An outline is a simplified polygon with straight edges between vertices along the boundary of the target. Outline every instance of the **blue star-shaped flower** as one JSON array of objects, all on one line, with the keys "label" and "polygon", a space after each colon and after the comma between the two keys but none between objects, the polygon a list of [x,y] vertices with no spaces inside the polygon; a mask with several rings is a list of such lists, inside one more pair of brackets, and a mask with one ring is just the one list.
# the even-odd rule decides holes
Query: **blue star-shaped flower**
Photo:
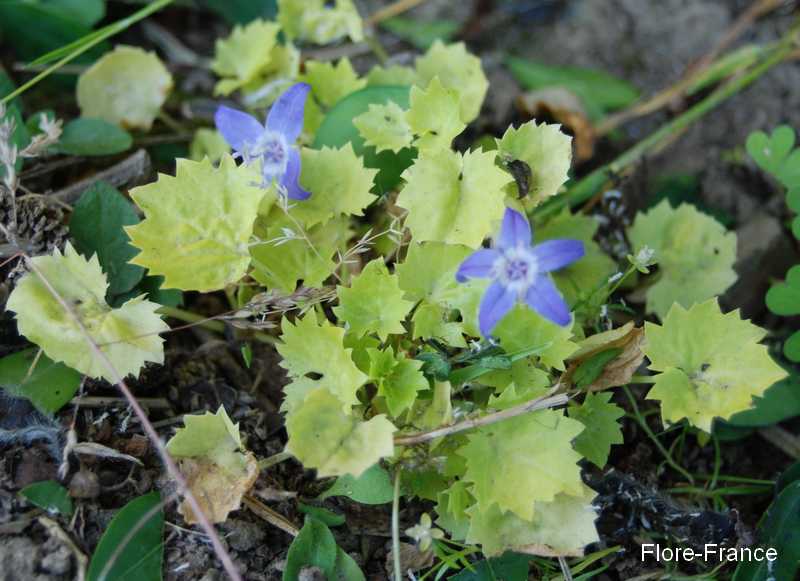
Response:
[{"label": "blue star-shaped flower", "polygon": [[569,324],[571,317],[569,308],[549,276],[549,272],[560,269],[583,257],[584,247],[582,241],[567,239],[549,240],[537,245],[532,245],[532,230],[526,219],[519,213],[511,209],[506,209],[500,233],[493,248],[478,250],[464,260],[456,273],[456,278],[460,283],[472,278],[489,278],[493,280],[483,297],[479,309],[479,322],[481,333],[488,337],[495,326],[513,307],[517,302],[523,302],[542,316],[562,326]]},{"label": "blue star-shaped flower", "polygon": [[245,164],[261,160],[262,187],[269,187],[273,182],[277,182],[280,193],[293,200],[303,200],[309,197],[310,193],[302,188],[299,183],[301,164],[299,149],[294,145],[303,128],[305,102],[311,87],[305,83],[297,83],[281,94],[270,109],[264,126],[252,115],[221,105],[214,116],[217,128],[234,151],[236,156],[242,157]]}]

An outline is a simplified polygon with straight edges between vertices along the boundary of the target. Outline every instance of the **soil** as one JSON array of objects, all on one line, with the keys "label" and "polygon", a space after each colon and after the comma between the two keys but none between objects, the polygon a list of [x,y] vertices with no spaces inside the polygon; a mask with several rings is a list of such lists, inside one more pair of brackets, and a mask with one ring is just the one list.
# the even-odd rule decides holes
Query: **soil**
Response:
[{"label": "soil", "polygon": [[[628,80],[649,95],[677,80],[692,62],[706,54],[750,3],[744,0],[543,0],[476,2],[478,9],[495,3],[494,9],[475,20],[472,4],[430,0],[408,15],[421,18],[453,18],[466,24],[468,44],[481,56],[492,83],[485,114],[477,124],[497,132],[517,116],[512,99],[522,91],[499,65],[506,52],[558,65],[576,65],[602,69]],[[690,173],[698,179],[700,203],[727,214],[740,235],[739,283],[725,296],[725,303],[780,334],[786,332],[785,321],[766,314],[762,297],[770,280],[782,276],[788,265],[799,261],[796,244],[785,229],[785,209],[776,188],[737,155],[750,131],[787,124],[800,128],[800,66],[786,63],[694,125],[661,155],[650,158],[623,184],[628,218],[648,198],[656,177]],[[625,550],[609,560],[610,568],[594,579],[605,581],[628,579],[659,569],[640,563],[637,551],[642,538],[655,533],[692,545],[723,541],[747,544],[770,495],[729,497],[726,507],[663,492],[684,482],[668,466],[634,420],[624,422],[625,446],[615,446],[606,472],[586,466],[585,478],[599,493],[601,547],[621,545]],[[221,337],[196,328],[168,334],[165,365],[148,367],[132,386],[138,398],[162,398],[148,412],[163,438],[171,436],[182,414],[214,410],[222,403],[247,436],[247,447],[261,458],[280,452],[286,442],[279,410],[285,376],[271,347],[256,343],[252,366],[246,367],[233,332]],[[0,399],[0,427],[5,435],[22,426],[36,427],[26,435],[3,438],[0,449],[0,581],[56,581],[76,579],[77,563],[73,550],[17,492],[31,482],[57,477],[67,431],[73,421],[74,408],[68,405],[54,421],[41,417],[23,401]],[[77,441],[100,443],[141,459],[142,468],[119,460],[91,457],[71,458],[66,481],[78,507],[73,520],[51,517],[84,555],[90,555],[114,513],[132,498],[154,489],[172,488],[135,418],[111,385],[89,382],[85,394],[118,398],[113,406],[81,407],[74,418]],[[244,577],[251,581],[280,579],[291,537],[243,508],[220,527],[224,541]],[[387,506],[369,507],[331,499],[325,505],[348,516],[346,525],[333,530],[339,545],[355,559],[370,580],[388,579],[386,564],[391,515]],[[204,534],[185,526],[174,504],[166,506],[165,579],[211,581],[224,578]],[[755,434],[721,446],[721,473],[774,480],[793,460]],[[254,489],[268,495],[283,491],[293,493],[266,504],[299,526],[303,523],[295,499],[310,501],[326,486],[292,460],[262,472]],[[221,23],[176,8],[153,18],[201,55],[213,52],[209,41],[225,30]],[[691,473],[708,474],[713,470],[714,448],[678,431],[664,433],[656,414],[648,417],[651,427]],[[688,106],[677,102],[666,111],[626,124],[620,136],[599,143],[596,159],[609,159]],[[788,5],[751,27],[737,44],[775,40],[791,21]],[[223,299],[188,295],[185,303],[191,311],[211,315],[224,311]],[[17,350],[23,344],[7,314],[0,328],[0,355]],[[42,188],[58,189],[94,170],[88,164],[56,173]],[[190,70],[178,90],[210,94],[208,75]],[[401,511],[401,529],[415,521],[421,507],[412,504]],[[120,39],[137,45],[151,44],[139,26]],[[206,101],[187,99],[188,108],[200,115],[211,110]],[[360,3],[366,14],[386,3],[372,0]],[[623,395],[615,394],[615,401],[631,411]],[[0,48],[0,57],[11,63],[12,56]],[[398,41],[385,34],[384,42],[396,46]],[[800,423],[784,426],[797,433]],[[153,155],[155,165],[170,165]],[[645,413],[654,406],[639,403]]]}]

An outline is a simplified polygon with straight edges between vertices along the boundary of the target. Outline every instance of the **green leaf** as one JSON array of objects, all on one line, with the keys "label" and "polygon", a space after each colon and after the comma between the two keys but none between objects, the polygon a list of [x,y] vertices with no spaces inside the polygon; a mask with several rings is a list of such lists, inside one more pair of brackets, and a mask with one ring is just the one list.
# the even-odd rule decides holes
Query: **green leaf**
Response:
[{"label": "green leaf", "polygon": [[328,579],[331,581],[365,581],[365,576],[353,558],[342,549],[338,547],[336,561],[334,565],[334,569]]},{"label": "green leaf", "polygon": [[146,51],[136,47],[118,45],[113,51],[105,55],[79,77],[77,88],[77,100],[83,117],[99,118],[122,127],[149,130],[171,90],[173,85],[173,80],[168,70],[155,53]]},{"label": "green leaf", "polygon": [[166,287],[187,290],[214,291],[238,281],[246,272],[251,260],[248,245],[264,190],[253,185],[258,179],[257,174],[250,168],[238,166],[227,154],[216,168],[206,159],[198,163],[183,159],[178,159],[175,177],[162,174],[157,182],[135,188],[129,194],[144,212],[145,218],[141,223],[126,228],[132,244],[142,250],[130,262],[150,269],[150,274],[164,275]]},{"label": "green leaf", "polygon": [[395,35],[409,42],[421,50],[427,50],[436,40],[449,41],[454,37],[460,28],[460,24],[452,20],[441,20],[421,21],[415,18],[395,17],[384,20],[380,25]]},{"label": "green leaf", "polygon": [[67,518],[71,517],[73,512],[73,504],[68,492],[62,485],[52,479],[47,481],[35,482],[23,488],[19,493],[36,506],[52,514],[60,514]]},{"label": "green leaf", "polygon": [[342,410],[341,400],[323,388],[316,388],[307,395],[301,405],[287,416],[286,427],[289,437],[286,450],[292,454],[307,468],[316,468],[319,477],[351,474],[358,477],[382,458],[392,456],[394,452],[393,434],[397,428],[383,415],[377,415],[365,422]]},{"label": "green leaf", "polygon": [[[498,150],[502,159],[507,163],[520,160],[531,170],[530,190],[528,194],[534,206],[556,194],[567,180],[572,158],[572,138],[561,131],[560,125],[543,123],[538,125],[534,119],[516,128],[510,126],[501,139],[496,140]],[[526,192],[516,192],[516,186],[512,186],[517,198]]]},{"label": "green leaf", "polygon": [[290,545],[283,574],[282,581],[299,581],[301,569],[308,567],[317,567],[321,569],[328,579],[336,564],[338,549],[333,535],[324,523],[308,515],[300,532]]},{"label": "green leaf", "polygon": [[453,139],[465,129],[466,125],[460,120],[459,105],[459,93],[452,89],[445,88],[438,77],[434,77],[424,90],[416,86],[411,88],[410,95],[410,107],[406,115],[409,126],[418,137],[414,142],[414,146],[421,152],[428,152],[440,149],[450,149]]},{"label": "green leaf", "polygon": [[374,179],[373,193],[382,194],[391,190],[399,183],[401,174],[413,161],[416,156],[416,151],[408,148],[403,149],[396,153],[389,151],[376,152],[375,148],[366,145],[353,121],[361,115],[368,112],[370,105],[383,105],[392,102],[404,110],[409,107],[409,88],[401,86],[370,86],[355,92],[341,100],[328,112],[316,133],[313,147],[320,150],[323,146],[334,147],[341,147],[350,142],[356,154],[362,157],[365,167],[379,170]]},{"label": "green leaf", "polygon": [[259,73],[268,66],[271,59],[271,51],[277,43],[277,38],[280,28],[276,23],[258,19],[250,22],[244,26],[235,26],[227,38],[216,39],[215,50],[215,57],[211,64],[212,71],[224,79],[216,85],[215,94],[226,95],[243,86],[256,78]]},{"label": "green leaf", "polygon": [[464,569],[459,573],[451,577],[449,581],[527,581],[531,556],[508,552],[501,556],[489,559],[485,559],[473,564],[474,570]]},{"label": "green leaf", "polygon": [[310,516],[320,521],[329,527],[342,525],[347,521],[345,516],[322,507],[306,504],[298,501],[297,506],[298,511],[302,513]]},{"label": "green leaf", "polygon": [[[12,395],[29,399],[37,409],[46,414],[55,413],[70,401],[80,386],[81,374],[63,364],[54,362],[42,353],[37,359],[38,349],[32,348],[3,357],[0,361],[0,386]],[[36,365],[31,369],[35,361]]]},{"label": "green leaf", "polygon": [[[789,316],[800,314],[800,265],[794,265],[787,273],[785,281],[773,285],[766,294],[766,303],[769,310],[778,315]],[[800,361],[800,332],[796,332],[784,343],[784,352],[789,360]]]},{"label": "green leaf", "polygon": [[58,9],[51,3],[35,3],[24,0],[8,0],[0,3],[0,26],[6,46],[12,47],[21,60],[29,61],[45,53],[70,43],[90,33],[90,28],[78,19]]},{"label": "green leaf", "polygon": [[390,151],[396,154],[405,148],[410,146],[413,139],[413,135],[406,118],[406,112],[392,100],[384,104],[370,104],[367,112],[360,115],[353,119],[353,124],[358,130],[366,145],[375,148],[375,152]]},{"label": "green leaf", "polygon": [[528,90],[535,90],[550,87],[562,87],[578,96],[586,107],[591,119],[596,120],[607,112],[628,106],[639,98],[640,91],[628,83],[604,72],[587,68],[550,66],[539,62],[515,57],[507,57],[505,62],[516,79]]},{"label": "green leaf", "polygon": [[564,360],[578,349],[578,345],[572,341],[572,331],[570,326],[563,327],[545,319],[526,306],[518,305],[506,316],[502,319],[493,332],[503,350],[508,354],[545,348],[534,356],[545,366],[563,371],[565,369]]},{"label": "green leaf", "polygon": [[106,14],[105,0],[42,0],[41,4],[64,15],[65,17],[70,18],[81,23],[87,27],[91,27],[98,23]]},{"label": "green leaf", "polygon": [[700,212],[691,204],[683,204],[674,210],[665,199],[647,213],[639,213],[627,233],[633,248],[649,247],[654,250],[660,273],[657,281],[647,290],[647,311],[656,313],[662,320],[674,303],[688,307],[721,294],[736,281],[737,275],[733,268],[736,259],[737,241],[736,233],[728,231],[713,218]]},{"label": "green leaf", "polygon": [[116,125],[100,119],[92,118],[80,118],[69,122],[64,126],[63,131],[58,143],[54,148],[58,152],[72,155],[87,156],[95,156],[112,155],[126,151],[132,146],[133,141],[130,134]]},{"label": "green leaf", "polygon": [[407,409],[412,406],[417,397],[417,392],[428,389],[430,385],[421,370],[423,365],[421,361],[407,358],[399,352],[396,358],[391,346],[383,351],[376,349],[367,349],[371,361],[370,376],[377,386],[379,396],[384,398],[388,409],[392,417],[397,418]]},{"label": "green leaf", "polygon": [[579,389],[584,389],[593,383],[600,375],[608,364],[625,350],[621,348],[613,348],[596,353],[580,363],[576,369],[572,379]]},{"label": "green leaf", "polygon": [[609,401],[612,395],[609,391],[595,394],[587,394],[583,404],[579,406],[572,406],[568,408],[569,416],[584,425],[585,429],[575,439],[574,446],[577,451],[601,469],[606,465],[612,444],[624,444],[621,425],[616,421],[625,414],[624,410]]},{"label": "green leaf", "polygon": [[744,560],[739,564],[733,577],[733,581],[764,581],[796,579],[800,565],[800,541],[797,533],[800,528],[800,481],[795,481],[784,489],[769,507],[758,528],[758,546],[765,549],[773,548],[777,553],[777,559],[773,561]]},{"label": "green leaf", "polygon": [[163,339],[158,335],[170,329],[156,313],[158,305],[139,297],[128,301],[119,308],[112,309],[104,300],[109,285],[96,256],[86,261],[68,242],[63,255],[56,249],[52,255],[34,257],[32,261],[53,290],[71,307],[81,324],[76,323],[35,272],[29,272],[19,280],[7,303],[7,309],[15,311],[19,332],[41,347],[51,359],[63,362],[74,369],[92,377],[102,377],[114,383],[114,377],[107,368],[104,361],[87,348],[85,333],[94,341],[121,375],[137,374],[146,361],[163,363]]},{"label": "green leaf", "polygon": [[795,131],[790,127],[786,125],[776,128],[770,136],[760,131],[752,133],[747,137],[746,148],[748,153],[759,166],[763,170],[771,174],[782,182],[787,188],[797,186],[799,182],[794,177],[797,171],[795,167],[800,161],[800,149],[795,149]]},{"label": "green leaf", "polygon": [[363,161],[354,150],[351,144],[346,144],[338,148],[323,147],[318,150],[305,148],[301,151],[302,169],[300,183],[306,190],[312,192],[311,197],[291,209],[291,213],[307,227],[326,222],[334,217],[353,215],[360,216],[368,205],[376,200],[370,191],[377,170],[366,168]]},{"label": "green leaf", "polygon": [[87,581],[108,581],[128,578],[140,581],[161,581],[164,549],[163,539],[164,515],[161,505],[161,495],[157,492],[153,492],[130,501],[118,512],[107,527],[92,557],[87,574]]},{"label": "green leaf", "polygon": [[104,271],[107,275],[109,284],[108,292],[111,296],[121,294],[131,290],[142,278],[145,270],[141,267],[127,262],[139,252],[129,244],[129,238],[123,227],[139,223],[139,218],[132,204],[117,190],[101,180],[85,191],[76,204],[69,225],[71,235],[79,252],[88,258],[96,254]]},{"label": "green leaf", "polygon": [[[340,408],[347,409],[358,402],[357,391],[367,380],[367,376],[358,369],[352,359],[353,350],[344,348],[344,330],[325,321],[321,324],[317,322],[314,311],[308,313],[302,318],[297,318],[293,324],[285,318],[282,323],[282,344],[277,345],[277,349],[282,358],[280,364],[296,382],[301,379],[306,381],[305,389],[300,395],[292,392],[298,385],[291,384],[285,388],[286,398],[284,409],[291,412],[295,403],[302,404],[305,394],[317,387],[326,389],[340,400]],[[316,380],[309,379],[308,374],[316,374],[322,376]]]},{"label": "green leaf", "polygon": [[649,322],[645,323],[646,344],[642,350],[651,361],[649,369],[660,372],[655,378],[655,384],[646,398],[661,400],[662,416],[665,422],[676,422],[685,417],[693,425],[709,433],[715,416],[728,420],[734,413],[752,408],[752,397],[761,395],[773,384],[787,376],[786,372],[774,362],[765,346],[758,343],[767,334],[764,330],[739,317],[738,310],[725,314],[721,312],[715,298],[686,309],[675,303],[660,326]]},{"label": "green leaf", "polygon": [[734,414],[727,423],[739,427],[763,427],[777,424],[786,420],[800,415],[800,376],[795,375],[790,376],[772,385],[760,396],[753,397],[753,408]]},{"label": "green leaf", "polygon": [[362,22],[353,0],[284,0],[278,0],[279,11],[278,19],[285,35],[291,40],[296,39],[321,44],[327,44],[348,37],[354,42],[360,42],[364,39]]},{"label": "green leaf", "polygon": [[178,429],[175,434],[167,443],[167,450],[174,458],[192,458],[203,457],[234,472],[241,471],[245,464],[244,455],[239,451],[243,448],[238,424],[233,424],[222,405],[215,414],[207,411],[203,414],[190,414],[184,415],[184,427]]},{"label": "green leaf", "polygon": [[312,93],[318,102],[324,107],[329,108],[333,106],[343,98],[366,87],[366,80],[358,78],[358,74],[354,70],[348,58],[345,57],[339,60],[335,65],[329,62],[324,62],[309,60],[304,64],[305,72],[299,79],[311,85]]},{"label": "green leaf", "polygon": [[438,242],[427,242],[425,243],[412,243],[409,247],[405,260],[400,264],[396,268],[400,286],[405,292],[407,298],[416,301],[426,299],[437,304],[442,304],[452,295],[458,292],[459,285],[455,278],[455,274],[462,261],[472,252],[467,246],[446,244]]},{"label": "green leaf", "polygon": [[482,68],[480,59],[467,51],[465,44],[461,42],[446,45],[437,39],[424,55],[416,58],[415,63],[417,74],[416,85],[426,88],[434,77],[438,77],[443,87],[456,91],[460,96],[460,112],[461,120],[465,123],[469,123],[477,118],[484,100],[489,84]]},{"label": "green leaf", "polygon": [[800,461],[795,462],[785,470],[781,474],[776,483],[776,493],[780,493],[791,484],[797,481],[800,481]]},{"label": "green leaf", "polygon": [[351,475],[346,475],[338,477],[333,485],[319,496],[320,500],[338,496],[344,496],[358,503],[369,505],[387,504],[393,500],[393,486],[388,472],[377,463],[364,472],[357,478]]},{"label": "green leaf", "polygon": [[246,24],[258,18],[262,18],[266,20],[274,20],[277,13],[277,4],[276,0],[202,0],[202,3],[225,18],[230,24]]},{"label": "green leaf", "polygon": [[581,457],[572,447],[572,440],[584,429],[581,423],[566,417],[560,411],[540,410],[472,431],[467,437],[468,443],[458,450],[458,454],[467,459],[467,469],[463,479],[473,485],[471,491],[483,511],[494,504],[527,520],[532,519],[535,512],[534,505],[536,501],[552,502],[558,494],[581,495],[583,488],[577,463]]},{"label": "green leaf", "polygon": [[401,334],[405,332],[403,321],[413,306],[412,302],[403,299],[403,292],[399,286],[397,274],[390,274],[382,258],[376,258],[365,266],[361,273],[352,279],[351,287],[337,286],[339,305],[333,309],[339,320],[346,323],[349,331],[357,336],[375,332],[382,341],[386,341],[390,334]]},{"label": "green leaf", "polygon": [[505,198],[504,187],[511,182],[510,176],[495,166],[496,152],[473,151],[462,154],[448,150],[439,150],[422,155],[402,176],[406,182],[397,199],[397,204],[409,211],[405,224],[411,231],[416,241],[436,241],[478,248],[486,237],[495,232],[505,209]]}]

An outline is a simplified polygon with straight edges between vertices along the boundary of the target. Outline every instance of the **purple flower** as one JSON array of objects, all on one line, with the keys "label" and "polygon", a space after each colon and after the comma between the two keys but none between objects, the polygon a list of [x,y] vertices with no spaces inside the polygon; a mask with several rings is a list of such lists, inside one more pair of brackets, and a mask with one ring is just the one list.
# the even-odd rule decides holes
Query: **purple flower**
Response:
[{"label": "purple flower", "polygon": [[310,86],[305,83],[297,83],[280,95],[271,108],[264,125],[251,115],[225,106],[220,106],[215,115],[215,121],[217,128],[234,151],[235,155],[243,158],[245,165],[260,160],[262,169],[262,187],[268,187],[277,180],[279,192],[295,200],[303,200],[309,197],[310,193],[302,188],[299,183],[301,164],[299,149],[294,145],[303,128],[304,108]]},{"label": "purple flower", "polygon": [[484,295],[479,308],[479,322],[481,333],[488,337],[495,326],[513,307],[517,302],[524,302],[542,316],[560,325],[567,325],[571,319],[569,308],[549,276],[549,272],[562,268],[579,259],[585,254],[582,241],[566,239],[551,240],[532,246],[532,228],[521,214],[511,209],[506,209],[499,237],[495,241],[494,248],[478,250],[464,260],[456,273],[456,278],[460,283],[472,278],[490,278],[494,280]]}]

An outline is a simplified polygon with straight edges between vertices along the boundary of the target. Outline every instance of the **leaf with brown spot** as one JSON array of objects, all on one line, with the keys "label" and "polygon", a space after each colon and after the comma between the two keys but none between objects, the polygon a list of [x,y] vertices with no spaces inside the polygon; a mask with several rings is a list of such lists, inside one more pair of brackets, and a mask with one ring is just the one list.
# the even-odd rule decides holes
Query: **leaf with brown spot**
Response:
[{"label": "leaf with brown spot", "polygon": [[602,353],[612,350],[621,350],[618,355],[607,361],[597,376],[579,387],[588,391],[598,391],[627,384],[644,359],[642,349],[644,342],[644,335],[643,328],[634,326],[632,321],[620,328],[608,331],[593,336],[581,342],[579,350],[568,359],[569,365],[562,379],[562,383],[566,385],[573,385],[578,383],[576,374],[583,364]]}]

